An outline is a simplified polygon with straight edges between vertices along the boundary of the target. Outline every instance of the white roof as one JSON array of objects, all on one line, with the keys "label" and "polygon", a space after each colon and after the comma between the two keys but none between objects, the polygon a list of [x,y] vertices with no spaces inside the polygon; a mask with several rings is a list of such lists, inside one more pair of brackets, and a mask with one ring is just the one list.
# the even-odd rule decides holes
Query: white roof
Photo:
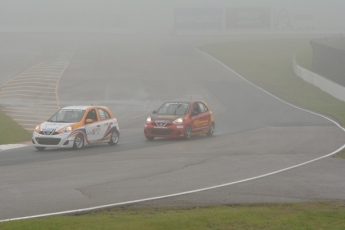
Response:
[{"label": "white roof", "polygon": [[81,110],[85,110],[89,108],[89,107],[93,107],[91,106],[67,106],[69,107],[65,107],[61,109],[72,109]]}]

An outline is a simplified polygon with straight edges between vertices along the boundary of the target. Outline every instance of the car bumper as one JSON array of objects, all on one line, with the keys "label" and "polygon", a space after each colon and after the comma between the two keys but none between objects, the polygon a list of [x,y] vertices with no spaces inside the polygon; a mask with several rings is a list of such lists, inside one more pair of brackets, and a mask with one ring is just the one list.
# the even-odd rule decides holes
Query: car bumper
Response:
[{"label": "car bumper", "polygon": [[72,148],[75,136],[74,135],[70,136],[69,135],[70,133],[54,135],[44,135],[34,132],[32,138],[32,142],[33,146],[37,147],[41,147],[66,148]]},{"label": "car bumper", "polygon": [[173,125],[166,127],[161,127],[155,126],[151,124],[145,124],[144,132],[145,136],[150,137],[161,137],[176,138],[180,138],[184,137],[185,127],[185,125]]}]

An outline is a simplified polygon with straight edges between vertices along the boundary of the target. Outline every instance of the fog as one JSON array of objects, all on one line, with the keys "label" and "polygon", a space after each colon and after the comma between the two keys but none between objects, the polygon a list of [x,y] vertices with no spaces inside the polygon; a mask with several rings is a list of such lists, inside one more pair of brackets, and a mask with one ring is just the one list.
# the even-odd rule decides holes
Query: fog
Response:
[{"label": "fog", "polygon": [[[345,2],[341,0],[291,0],[287,1],[269,0],[99,0],[0,0],[0,42],[1,53],[0,84],[3,84],[19,74],[29,69],[39,62],[59,60],[71,61],[82,57],[77,56],[83,54],[82,61],[86,66],[75,67],[80,72],[89,67],[87,63],[93,64],[105,59],[110,63],[102,69],[107,76],[122,70],[113,67],[112,59],[117,58],[122,61],[123,54],[141,55],[145,56],[143,49],[148,53],[155,49],[162,52],[195,55],[193,48],[198,45],[226,40],[257,39],[254,35],[261,35],[265,36],[285,34],[313,35],[340,34],[345,30],[345,15],[343,11],[345,7]],[[141,44],[140,37],[153,38],[159,38],[164,37],[164,41],[157,42],[151,41],[146,44]],[[138,72],[145,72],[149,67],[139,69],[141,63],[134,62],[131,74]],[[186,39],[179,44],[174,43],[174,38],[181,38],[185,35],[197,35],[190,39]],[[166,76],[175,75],[173,67],[170,72],[165,69]],[[64,75],[78,76],[68,70]],[[155,62],[151,61],[152,70],[156,72]],[[122,54],[116,51],[120,48],[126,47]],[[246,37],[231,37],[233,35],[250,35]],[[114,52],[110,54],[106,51],[114,48]],[[159,55],[152,54],[152,57],[160,59]],[[102,47],[104,42],[108,42],[107,47]],[[95,74],[100,69],[94,68]],[[107,59],[101,55],[108,55]],[[58,88],[61,92],[64,87]],[[224,35],[230,35],[229,39]],[[146,46],[152,46],[151,50]],[[85,75],[78,73],[80,77]],[[177,65],[176,69],[181,68]],[[185,74],[181,71],[180,75]]]},{"label": "fog", "polygon": [[[309,93],[310,87],[293,72],[294,56],[309,46],[312,38],[319,57],[314,64],[327,76],[344,83],[345,53],[329,47],[327,56],[323,45],[329,43],[325,36],[336,36],[335,40],[345,40],[341,34],[345,32],[345,0],[73,0],[0,0],[0,126],[3,137],[10,137],[3,144],[25,142],[26,147],[1,152],[0,167],[0,219],[29,216],[131,201],[171,194],[179,194],[177,198],[156,200],[161,205],[202,205],[274,202],[293,202],[331,200],[343,200],[345,196],[344,166],[334,159],[322,157],[344,145],[345,133],[328,118],[301,110],[248,83],[245,74],[252,75],[251,81],[261,86],[260,78],[270,81],[266,88],[296,100],[302,98],[302,107],[313,111],[322,93]],[[67,147],[76,144],[73,134],[61,133],[63,139],[58,138],[57,127],[49,121],[49,135],[40,125],[61,108],[80,105],[106,106],[118,120],[121,134],[118,146],[87,147],[79,151],[70,151]],[[163,116],[154,121],[155,112],[165,101],[176,100],[187,101],[191,99],[206,101],[209,108],[202,104],[200,113],[180,116]],[[113,123],[99,117],[97,122],[80,121],[79,126],[69,124],[58,132],[93,130],[84,135],[87,144],[89,136],[96,143],[105,140]],[[189,141],[177,141],[158,137],[154,140],[147,136],[147,132],[182,138],[198,134]],[[342,107],[327,96],[331,103],[321,102],[323,109],[339,108],[335,111],[315,110],[336,115]],[[36,150],[31,144],[37,140],[50,144],[44,152]],[[209,188],[197,194],[181,195],[186,191],[195,191],[203,188]],[[246,43],[226,43],[250,40],[250,45]],[[304,166],[305,161],[314,162],[308,167]],[[325,87],[334,91],[332,87],[320,81]],[[156,126],[145,132],[150,123]],[[57,142],[65,150],[57,150]],[[215,191],[215,185],[225,185]],[[215,123],[215,134],[210,135]],[[313,159],[324,159],[316,164]],[[282,172],[294,168],[290,173]],[[276,178],[271,172],[279,173]],[[305,56],[311,59],[311,52]]]},{"label": "fog", "polygon": [[291,0],[287,1],[269,0],[183,0],[118,0],[114,1],[84,0],[0,0],[0,31],[19,31],[23,30],[56,31],[95,30],[134,33],[150,33],[154,32],[169,33],[173,31],[214,32],[223,34],[230,33],[240,33],[244,30],[253,29],[266,32],[291,30],[295,32],[329,30],[344,30],[345,15],[343,12],[345,8],[345,2],[340,0]]}]

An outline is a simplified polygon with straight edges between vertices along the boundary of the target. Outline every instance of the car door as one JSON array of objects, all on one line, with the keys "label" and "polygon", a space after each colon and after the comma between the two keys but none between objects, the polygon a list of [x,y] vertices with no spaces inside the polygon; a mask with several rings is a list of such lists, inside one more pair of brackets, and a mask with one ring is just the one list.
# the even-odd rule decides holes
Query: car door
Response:
[{"label": "car door", "polygon": [[106,141],[110,139],[110,136],[108,136],[109,132],[108,132],[114,124],[114,123],[111,118],[110,114],[105,110],[101,108],[97,108],[97,110],[100,120],[99,124],[100,126],[100,141]]},{"label": "car door", "polygon": [[199,107],[201,112],[200,117],[200,128],[201,132],[206,132],[208,131],[211,119],[211,115],[206,105],[202,102],[198,102]]},{"label": "car door", "polygon": [[198,114],[194,116],[192,116],[193,122],[193,134],[202,133],[207,132],[210,121],[210,114],[206,106],[201,102],[197,102],[193,105],[193,109],[195,112],[196,110]]},{"label": "car door", "polygon": [[[102,134],[101,131],[101,127],[98,116],[96,110],[97,109],[91,109],[86,116],[85,122],[85,126],[87,138],[90,144],[91,143],[95,143],[100,139]],[[90,119],[92,120],[92,123],[86,123],[86,119],[87,120]]]},{"label": "car door", "polygon": [[197,102],[195,102],[192,106],[192,126],[193,134],[199,133],[200,131],[200,122],[201,112]]}]

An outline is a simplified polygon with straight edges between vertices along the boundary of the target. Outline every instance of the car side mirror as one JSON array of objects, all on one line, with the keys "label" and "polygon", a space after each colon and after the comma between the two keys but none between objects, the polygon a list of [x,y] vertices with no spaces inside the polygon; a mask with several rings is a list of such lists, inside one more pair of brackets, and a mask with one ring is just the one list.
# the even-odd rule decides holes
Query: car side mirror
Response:
[{"label": "car side mirror", "polygon": [[154,114],[155,114],[158,112],[156,111],[151,112]]},{"label": "car side mirror", "polygon": [[93,120],[91,119],[86,119],[85,123],[88,124],[89,123],[93,123]]},{"label": "car side mirror", "polygon": [[46,121],[49,121],[50,119],[51,118],[46,118]]}]

